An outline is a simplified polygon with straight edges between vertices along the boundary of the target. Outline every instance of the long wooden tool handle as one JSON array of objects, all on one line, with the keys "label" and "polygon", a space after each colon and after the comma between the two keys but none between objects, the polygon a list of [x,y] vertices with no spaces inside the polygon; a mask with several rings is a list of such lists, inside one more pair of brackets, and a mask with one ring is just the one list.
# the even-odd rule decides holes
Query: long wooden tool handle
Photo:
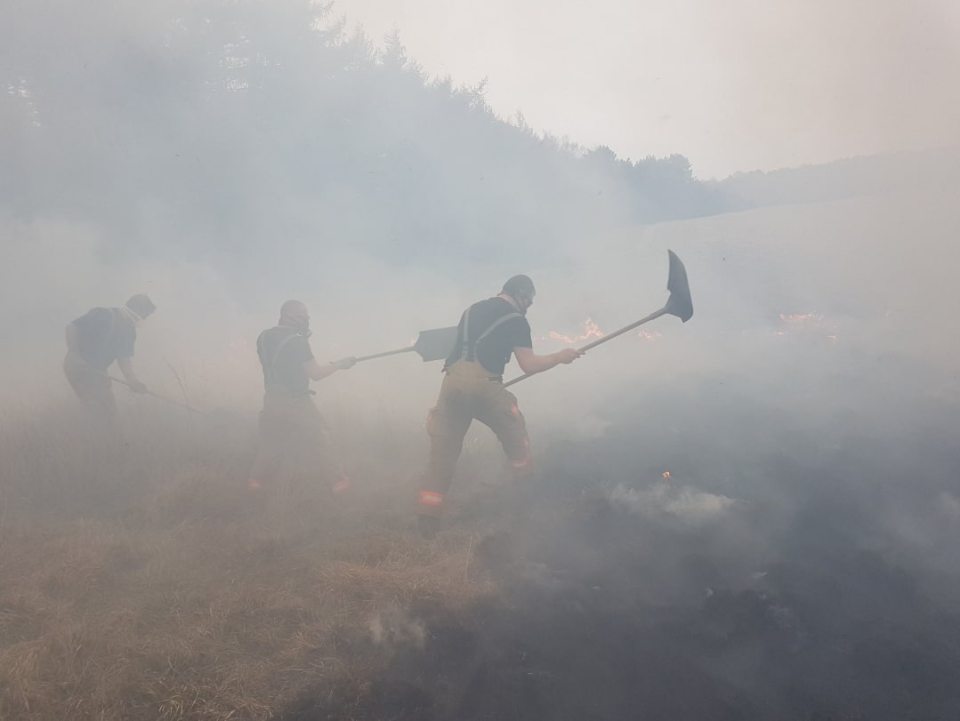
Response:
[{"label": "long wooden tool handle", "polygon": [[414,351],[416,346],[410,346],[403,348],[384,352],[358,357],[356,358],[356,362],[361,362],[374,359]]},{"label": "long wooden tool handle", "polygon": [[[667,313],[667,307],[665,306],[642,319],[617,330],[578,349],[583,353],[592,349],[619,336],[655,319]],[[504,387],[508,387],[538,374],[525,374],[510,381],[504,384]]]},{"label": "long wooden tool handle", "polygon": [[[200,415],[207,416],[209,414],[185,403],[180,402],[157,394],[147,390],[145,394],[163,402],[179,407]],[[107,377],[112,381],[121,385],[132,388],[131,384],[126,381],[114,376],[108,375]]]},{"label": "long wooden tool handle", "polygon": [[659,317],[667,313],[667,307],[665,306],[642,319],[611,333],[604,336],[580,348],[580,352],[585,352],[629,331],[634,329]]}]

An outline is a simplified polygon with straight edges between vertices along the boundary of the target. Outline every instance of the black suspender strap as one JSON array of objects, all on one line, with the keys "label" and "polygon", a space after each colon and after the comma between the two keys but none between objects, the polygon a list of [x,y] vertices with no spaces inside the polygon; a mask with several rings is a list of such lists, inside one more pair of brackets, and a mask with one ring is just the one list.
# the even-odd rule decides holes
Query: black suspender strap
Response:
[{"label": "black suspender strap", "polygon": [[476,361],[476,355],[477,349],[481,341],[488,337],[494,330],[503,324],[515,318],[522,318],[522,314],[515,312],[510,312],[503,315],[490,324],[479,336],[471,340],[469,334],[470,308],[464,313],[463,326],[463,333],[461,346],[459,356],[459,360]]},{"label": "black suspender strap", "polygon": [[[264,370],[269,384],[275,383],[275,371],[276,365],[280,358],[282,352],[291,340],[301,335],[296,332],[292,332],[280,341],[269,360],[265,365]],[[258,350],[263,350],[262,345],[265,333],[264,331],[258,339]],[[265,357],[260,352],[261,360]]]}]

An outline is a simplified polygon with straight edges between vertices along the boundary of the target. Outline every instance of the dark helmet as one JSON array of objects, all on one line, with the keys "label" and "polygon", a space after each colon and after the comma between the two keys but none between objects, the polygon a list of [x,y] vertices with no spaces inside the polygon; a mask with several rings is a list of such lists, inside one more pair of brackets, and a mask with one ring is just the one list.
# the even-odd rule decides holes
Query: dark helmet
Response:
[{"label": "dark helmet", "polygon": [[156,307],[147,295],[143,294],[136,294],[129,298],[125,304],[127,308],[142,319],[147,317],[155,311]]},{"label": "dark helmet", "polygon": [[523,298],[532,302],[536,292],[532,279],[528,276],[520,274],[512,277],[506,281],[502,289],[502,293],[518,299]]},{"label": "dark helmet", "polygon": [[285,325],[294,327],[303,333],[307,333],[309,328],[309,312],[306,306],[303,302],[291,299],[284,302],[281,307],[280,314],[279,325]]}]

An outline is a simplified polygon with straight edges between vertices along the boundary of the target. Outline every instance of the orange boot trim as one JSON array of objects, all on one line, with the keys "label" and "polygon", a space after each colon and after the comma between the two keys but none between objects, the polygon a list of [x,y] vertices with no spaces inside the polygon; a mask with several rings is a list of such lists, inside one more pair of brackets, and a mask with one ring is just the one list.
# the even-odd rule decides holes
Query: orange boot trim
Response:
[{"label": "orange boot trim", "polygon": [[433,491],[421,490],[419,493],[419,503],[424,506],[436,508],[442,505],[444,501],[444,497],[441,493]]}]

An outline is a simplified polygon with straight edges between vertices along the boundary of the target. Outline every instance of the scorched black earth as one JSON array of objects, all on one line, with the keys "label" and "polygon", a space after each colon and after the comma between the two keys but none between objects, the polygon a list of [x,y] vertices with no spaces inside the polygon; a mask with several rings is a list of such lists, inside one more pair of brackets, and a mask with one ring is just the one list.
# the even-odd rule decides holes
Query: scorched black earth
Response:
[{"label": "scorched black earth", "polygon": [[[692,451],[663,431],[648,444],[625,443],[637,424],[612,431],[605,439],[559,448],[516,520],[478,542],[470,573],[491,576],[500,590],[498,597],[456,613],[425,597],[407,611],[426,630],[423,643],[399,647],[370,684],[343,685],[305,696],[289,716],[298,721],[329,719],[511,720],[594,721],[705,719],[888,720],[958,718],[960,710],[960,622],[952,573],[937,569],[895,536],[895,527],[950,485],[949,477],[936,472],[959,462],[946,434],[919,434],[887,449],[864,437],[822,454],[798,453],[789,440],[797,429],[783,427],[783,446],[745,447],[742,478],[710,484],[706,463],[718,449],[706,441]],[[758,409],[742,413],[742,434],[758,433],[767,416]],[[664,428],[679,419],[690,429],[693,418],[671,418],[666,398],[652,400]],[[652,457],[672,459],[683,470],[666,479],[649,463]],[[903,484],[909,457],[926,457],[926,471]],[[637,469],[630,483],[623,481],[623,467]]]}]

